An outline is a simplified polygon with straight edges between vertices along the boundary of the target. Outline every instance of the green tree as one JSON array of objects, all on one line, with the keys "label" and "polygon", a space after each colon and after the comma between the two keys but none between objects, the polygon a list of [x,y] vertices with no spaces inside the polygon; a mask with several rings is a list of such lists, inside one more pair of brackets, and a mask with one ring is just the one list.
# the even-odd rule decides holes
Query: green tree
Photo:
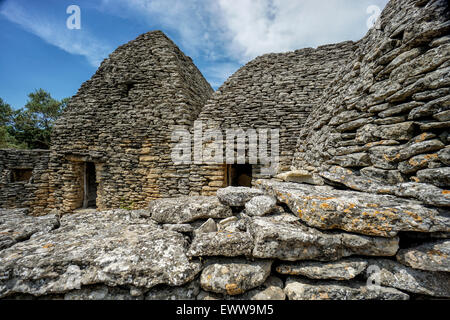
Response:
[{"label": "green tree", "polygon": [[67,104],[69,99],[67,98],[60,101],[53,98],[49,95],[51,94],[42,89],[40,89],[28,95],[29,99],[24,108],[21,109],[15,112],[13,116],[13,135],[18,142],[26,144],[29,148],[33,149],[37,148],[44,149],[48,149],[50,145],[51,130],[55,121],[63,111]]},{"label": "green tree", "polygon": [[9,104],[7,104],[1,97],[0,99],[0,126],[5,126],[9,125],[12,119],[13,113],[13,111]]},{"label": "green tree", "polygon": [[13,120],[14,112],[10,106],[4,100],[0,98],[0,148],[25,148],[26,146],[25,144],[21,144],[17,142],[15,138],[11,133],[13,131],[12,124]]}]

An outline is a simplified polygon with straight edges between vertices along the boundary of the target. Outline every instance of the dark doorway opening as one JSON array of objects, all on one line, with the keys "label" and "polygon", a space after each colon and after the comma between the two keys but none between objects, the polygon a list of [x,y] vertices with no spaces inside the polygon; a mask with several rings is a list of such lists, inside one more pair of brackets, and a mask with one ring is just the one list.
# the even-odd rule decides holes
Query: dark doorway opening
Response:
[{"label": "dark doorway opening", "polygon": [[96,170],[94,162],[86,162],[85,165],[84,189],[83,208],[96,208],[97,193]]},{"label": "dark doorway opening", "polygon": [[227,166],[227,186],[233,186],[252,187],[252,165],[246,164],[235,164]]}]

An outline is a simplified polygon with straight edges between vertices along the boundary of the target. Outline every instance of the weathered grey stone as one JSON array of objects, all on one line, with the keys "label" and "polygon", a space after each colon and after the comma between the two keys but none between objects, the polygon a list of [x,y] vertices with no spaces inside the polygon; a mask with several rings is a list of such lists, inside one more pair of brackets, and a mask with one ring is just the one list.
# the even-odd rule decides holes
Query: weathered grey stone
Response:
[{"label": "weathered grey stone", "polygon": [[405,182],[405,180],[400,171],[396,170],[385,170],[374,167],[366,167],[360,170],[361,175],[362,175],[370,179],[375,179],[387,184],[396,184],[400,183]]},{"label": "weathered grey stone", "polygon": [[283,289],[284,285],[282,280],[274,276],[269,276],[265,282],[260,286],[256,288],[242,294],[234,295],[220,294],[211,292],[203,291],[203,289],[197,297],[198,300],[252,300],[256,301],[279,300],[285,300],[286,296]]},{"label": "weathered grey stone", "polygon": [[323,181],[317,174],[311,173],[305,170],[294,170],[296,171],[291,171],[282,173],[276,176],[275,178],[287,182],[305,183],[309,184],[318,185],[323,185],[324,183]]},{"label": "weathered grey stone", "polygon": [[143,296],[141,292],[138,292],[141,294],[131,294],[131,290],[127,290],[115,287],[110,287],[103,285],[92,285],[94,286],[82,287],[81,289],[68,292],[64,294],[64,300],[142,300]]},{"label": "weathered grey stone", "polygon": [[274,276],[269,276],[265,282],[259,287],[251,290],[242,295],[242,300],[254,300],[258,301],[275,300],[285,300],[286,296],[283,289],[284,285],[282,280]]},{"label": "weathered grey stone", "polygon": [[424,206],[418,201],[403,199],[388,195],[380,195],[361,192],[337,190],[330,187],[316,186],[278,182],[271,180],[258,180],[257,185],[269,193],[277,197],[278,201],[286,203],[293,213],[297,214],[300,219],[312,227],[323,229],[337,229],[369,235],[390,237],[394,236],[400,231],[414,231],[423,232],[450,231],[450,216],[435,209]]},{"label": "weathered grey stone", "polygon": [[287,261],[308,260],[329,261],[338,260],[343,257],[354,255],[383,256],[394,256],[398,249],[398,238],[391,238],[371,237],[340,232],[326,232],[307,227],[296,221],[285,221],[271,217],[260,217],[253,218],[250,227],[250,231],[254,239],[254,248],[252,254],[255,258],[274,258]]},{"label": "weathered grey stone", "polygon": [[444,168],[427,169],[421,170],[417,172],[417,176],[420,180],[416,182],[435,184],[434,185],[442,187],[449,187],[450,185],[450,167],[442,167]]},{"label": "weathered grey stone", "polygon": [[409,292],[433,296],[440,297],[450,297],[450,274],[445,272],[433,272],[417,270],[411,268],[403,265],[395,261],[384,259],[378,259],[376,260],[369,260],[369,266],[365,273],[366,278],[372,279],[374,282],[378,282],[383,286],[387,286],[392,287]]},{"label": "weathered grey stone", "polygon": [[443,111],[450,106],[450,102],[449,101],[448,96],[445,96],[435,100],[431,101],[424,105],[416,108],[412,110],[409,114],[408,119],[417,119],[428,116],[432,116],[433,114],[438,113]]},{"label": "weathered grey stone", "polygon": [[409,296],[401,291],[391,288],[386,288],[382,287],[378,288],[367,287],[365,283],[359,282],[352,282],[344,283],[336,281],[320,282],[313,282],[303,279],[291,277],[286,282],[285,292],[289,299],[290,300],[408,300]]},{"label": "weathered grey stone", "polygon": [[450,147],[447,147],[438,152],[438,157],[441,162],[448,166],[449,164],[450,166]]},{"label": "weathered grey stone", "polygon": [[217,223],[218,231],[224,231],[227,226],[234,225],[239,221],[238,217],[234,216],[221,220]]},{"label": "weathered grey stone", "polygon": [[226,218],[233,215],[230,208],[220,203],[217,197],[193,196],[195,197],[184,197],[165,199],[158,199],[151,202],[149,206],[149,210],[152,219],[160,223],[182,224],[192,222],[199,219],[218,218]]},{"label": "weathered grey stone", "polygon": [[228,206],[235,207],[240,207],[245,205],[248,201],[254,197],[264,195],[264,193],[260,190],[251,188],[243,187],[226,187],[228,188],[219,189],[217,192],[217,197],[219,198],[220,202]]},{"label": "weathered grey stone", "polygon": [[201,286],[204,290],[222,294],[235,295],[241,294],[249,290],[257,287],[263,284],[269,276],[271,268],[272,261],[267,260],[249,261],[242,259],[230,259],[228,260],[220,260],[212,261],[202,272],[200,279]]},{"label": "weathered grey stone", "polygon": [[198,228],[195,230],[195,234],[197,235],[203,233],[209,233],[213,232],[214,233],[218,231],[217,226],[215,222],[212,218],[210,218],[203,224]]},{"label": "weathered grey stone", "polygon": [[450,193],[448,190],[444,190],[430,184],[411,182],[397,185],[389,190],[385,190],[390,193],[402,197],[412,197],[417,199],[427,204],[440,207],[446,207],[450,206]]},{"label": "weathered grey stone", "polygon": [[171,231],[182,233],[191,233],[195,230],[194,229],[191,224],[165,224],[161,227],[166,230]]},{"label": "weathered grey stone", "polygon": [[339,165],[343,167],[359,167],[370,166],[371,164],[370,158],[368,154],[366,153],[354,153],[349,155],[341,156],[337,156],[333,158],[330,162],[331,164],[335,164]]},{"label": "weathered grey stone", "polygon": [[200,285],[198,279],[183,286],[173,287],[165,285],[160,285],[153,288],[148,291],[145,296],[145,300],[195,300],[200,291]]},{"label": "weathered grey stone", "polygon": [[258,196],[253,198],[245,204],[245,212],[250,216],[263,216],[270,213],[271,211],[275,209],[277,201],[274,197],[264,195],[266,196]]},{"label": "weathered grey stone", "polygon": [[450,240],[442,240],[434,242],[427,243],[411,248],[399,250],[396,257],[399,262],[412,268],[430,271],[441,271],[450,272]]},{"label": "weathered grey stone", "polygon": [[58,216],[52,214],[47,216],[37,217],[27,215],[28,209],[0,209],[0,250],[7,248],[15,244],[15,243],[27,240],[34,235],[39,236],[37,235],[45,234],[59,227],[59,220]]},{"label": "weathered grey stone", "polygon": [[245,232],[212,232],[210,233],[204,233],[196,234],[189,249],[188,254],[190,256],[223,256],[232,257],[251,254],[253,247],[253,239],[249,233]]},{"label": "weathered grey stone", "polygon": [[201,262],[187,259],[186,253],[188,245],[183,235],[158,228],[151,220],[133,218],[129,211],[115,210],[112,211],[70,215],[62,217],[60,228],[51,232],[17,244],[0,252],[0,297],[18,293],[31,294],[37,296],[68,292],[88,285],[101,284],[109,286],[130,286],[138,288],[150,288],[158,284],[166,284],[174,286],[182,285],[192,280],[201,269]]},{"label": "weathered grey stone", "polygon": [[352,279],[363,272],[366,268],[368,264],[365,260],[357,258],[348,258],[346,259],[330,262],[301,261],[292,263],[283,263],[277,266],[276,271],[282,274],[295,276],[300,275],[305,276],[311,279],[323,279],[346,280]]},{"label": "weathered grey stone", "polygon": [[319,173],[327,180],[342,185],[354,190],[382,194],[388,194],[408,198],[414,198],[419,200],[426,204],[441,207],[450,206],[450,193],[433,185],[424,183],[410,182],[393,185],[384,184],[374,179],[369,179],[356,175],[353,171],[339,167],[332,167],[327,171]]},{"label": "weathered grey stone", "polygon": [[427,168],[430,164],[432,162],[434,162],[438,160],[438,156],[437,152],[432,154],[423,154],[413,157],[406,161],[399,163],[398,167],[399,171],[405,174],[411,174],[416,172],[421,169]]}]

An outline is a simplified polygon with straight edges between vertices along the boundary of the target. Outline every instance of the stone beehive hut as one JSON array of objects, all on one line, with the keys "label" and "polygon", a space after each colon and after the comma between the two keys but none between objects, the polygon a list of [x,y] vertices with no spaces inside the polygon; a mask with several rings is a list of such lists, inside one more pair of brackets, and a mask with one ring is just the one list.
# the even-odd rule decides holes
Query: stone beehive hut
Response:
[{"label": "stone beehive hut", "polygon": [[181,166],[175,167],[171,160],[171,136],[174,126],[191,125],[200,112],[202,107],[213,91],[191,60],[182,53],[175,44],[161,32],[157,31],[141,35],[135,40],[120,47],[103,62],[92,79],[83,84],[78,93],[71,99],[68,108],[57,122],[53,133],[50,164],[51,178],[50,188],[53,194],[48,207],[69,211],[84,206],[95,206],[99,208],[144,207],[153,199],[168,196],[188,194],[189,176],[188,168]]},{"label": "stone beehive hut", "polygon": [[[358,43],[347,64],[339,72],[302,128],[293,162],[293,169],[306,169],[318,174],[328,182],[354,190],[393,194],[399,196],[414,197],[432,205],[448,205],[447,192],[433,187],[447,188],[450,184],[449,151],[449,131],[450,127],[449,94],[450,77],[449,10],[443,1],[392,1],[384,12],[379,29],[373,29]],[[429,189],[422,187],[429,184]]]},{"label": "stone beehive hut", "polygon": [[[224,138],[227,129],[234,128],[243,129],[246,133],[248,129],[279,129],[279,135],[280,171],[289,169],[299,132],[309,114],[317,105],[321,96],[335,77],[340,66],[346,63],[355,46],[353,42],[344,42],[339,44],[323,46],[316,49],[309,48],[287,53],[271,54],[264,55],[255,59],[240,69],[227,80],[205,105],[198,118],[207,129],[217,128],[222,130]],[[229,171],[234,169],[220,163],[216,165],[202,166],[200,170],[193,169],[192,173],[199,173],[203,193],[209,193],[214,194],[219,188],[234,183],[228,178]],[[250,167],[247,174],[254,179],[259,178],[261,162]],[[211,175],[207,172],[213,172],[218,174]],[[250,164],[247,156],[246,163]],[[270,140],[267,147],[270,149]]]}]

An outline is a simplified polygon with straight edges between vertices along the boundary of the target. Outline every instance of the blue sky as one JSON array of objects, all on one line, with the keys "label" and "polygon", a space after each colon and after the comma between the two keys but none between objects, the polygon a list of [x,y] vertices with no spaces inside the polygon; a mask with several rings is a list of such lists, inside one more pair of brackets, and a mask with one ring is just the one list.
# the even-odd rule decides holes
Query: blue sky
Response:
[{"label": "blue sky", "polygon": [[[119,46],[134,39],[140,34],[153,30],[162,30],[192,59],[215,90],[241,66],[259,55],[272,52],[281,52],[349,40],[358,40],[368,32],[367,22],[376,12],[373,5],[382,10],[389,0],[147,0],[0,0],[0,41],[2,45],[0,52],[0,97],[16,109],[23,107],[27,100],[27,94],[38,88],[46,89],[57,99],[73,96],[80,86],[94,74],[100,62]],[[69,5],[79,5],[81,12],[81,29],[68,29],[65,24],[68,17],[66,10]]]}]

